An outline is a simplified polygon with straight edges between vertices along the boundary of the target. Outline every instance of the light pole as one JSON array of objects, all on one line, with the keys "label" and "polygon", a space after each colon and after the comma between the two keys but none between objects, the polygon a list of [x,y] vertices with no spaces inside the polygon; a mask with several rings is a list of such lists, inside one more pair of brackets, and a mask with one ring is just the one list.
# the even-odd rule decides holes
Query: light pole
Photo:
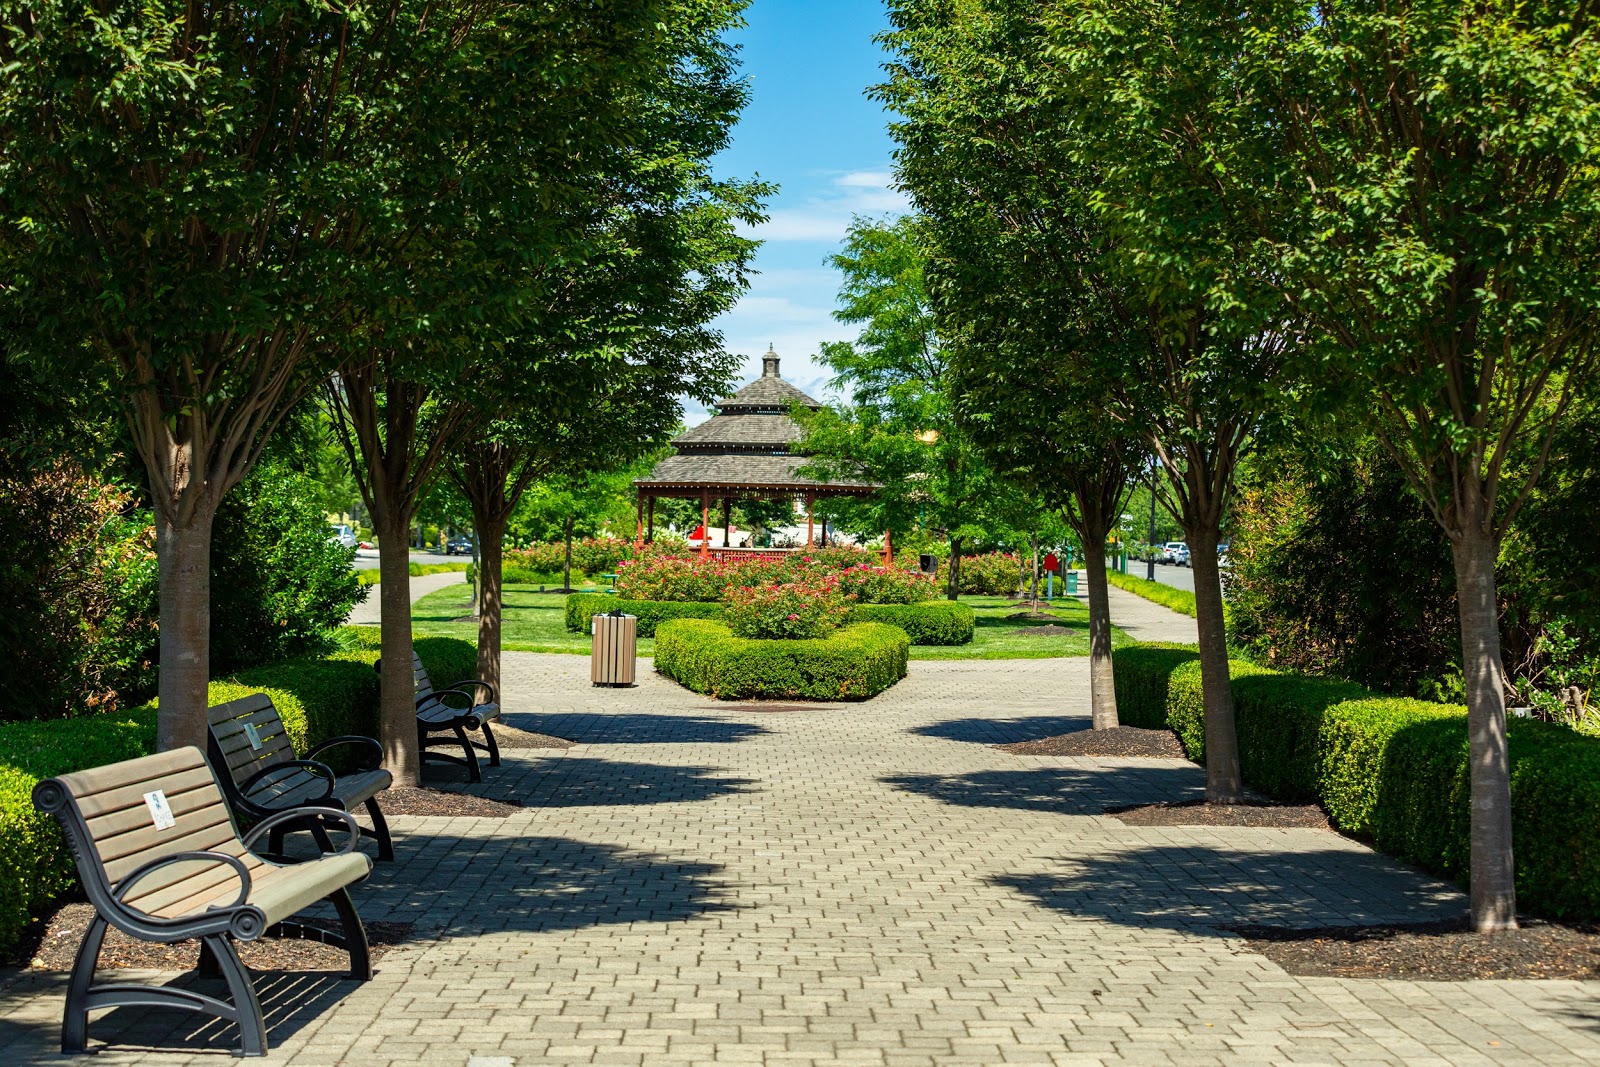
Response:
[{"label": "light pole", "polygon": [[1150,503],[1147,568],[1147,580],[1155,581],[1155,572],[1154,542],[1155,536],[1156,500],[1156,474],[1157,462],[1156,458],[1152,456],[1150,487],[1151,499]]}]

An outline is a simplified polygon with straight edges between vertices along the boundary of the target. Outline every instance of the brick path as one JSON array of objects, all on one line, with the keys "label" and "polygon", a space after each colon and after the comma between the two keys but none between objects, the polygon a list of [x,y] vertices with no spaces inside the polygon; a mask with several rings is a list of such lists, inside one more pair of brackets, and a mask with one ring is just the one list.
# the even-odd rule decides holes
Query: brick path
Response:
[{"label": "brick path", "polygon": [[[382,867],[357,898],[368,919],[414,919],[426,937],[389,955],[365,987],[310,974],[264,978],[275,1061],[309,1065],[750,1064],[1591,1064],[1600,1058],[1600,1005],[1594,985],[1570,982],[1440,984],[1293,978],[1222,931],[1231,924],[1421,919],[1460,912],[1460,895],[1334,834],[1309,831],[1130,828],[1098,814],[1106,805],[1197,795],[1202,772],[1174,761],[1014,758],[987,744],[1049,735],[1084,722],[1085,661],[914,662],[910,679],[868,705],[786,711],[715,705],[650,675],[633,691],[592,690],[581,657],[507,654],[511,721],[582,742],[563,753],[516,751],[492,778],[494,791],[520,795],[531,807],[507,820],[395,818],[401,862]],[[225,1028],[119,1009],[92,1024],[102,1064],[220,1062]],[[55,1045],[60,978],[28,976],[0,992],[0,1042],[12,1062],[34,1062]],[[154,1041],[196,1052],[145,1052]]]}]

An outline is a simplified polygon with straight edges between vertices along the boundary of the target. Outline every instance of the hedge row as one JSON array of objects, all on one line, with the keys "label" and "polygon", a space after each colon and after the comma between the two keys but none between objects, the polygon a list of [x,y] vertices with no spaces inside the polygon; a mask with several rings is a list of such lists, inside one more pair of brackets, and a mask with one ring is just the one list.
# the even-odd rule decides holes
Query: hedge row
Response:
[{"label": "hedge row", "polygon": [[[974,612],[970,605],[946,601],[928,601],[912,604],[868,604],[852,606],[847,623],[878,622],[897,626],[907,633],[913,645],[960,645],[972,641],[974,633]],[[565,608],[566,627],[572,633],[588,633],[592,615],[619,609],[638,617],[638,636],[653,637],[661,623],[675,619],[721,619],[721,605],[716,603],[627,600],[610,594],[573,594],[568,596]]]},{"label": "hedge row", "polygon": [[695,691],[721,699],[794,698],[821,700],[865,700],[891,687],[906,674],[910,642],[903,629],[879,623],[857,623],[842,628],[826,638],[805,640],[754,640],[733,637],[728,627],[712,620],[682,619],[664,623],[656,633],[655,669]]},{"label": "hedge row", "polygon": [[[1465,708],[1379,695],[1351,683],[1277,672],[1237,660],[1231,664],[1242,773],[1248,785],[1287,801],[1320,802],[1338,828],[1370,838],[1381,850],[1463,883],[1470,871],[1470,791]],[[1600,919],[1600,740],[1536,720],[1511,719],[1509,733],[1518,904],[1527,912],[1574,919]],[[1125,724],[1153,728],[1172,726],[1194,760],[1204,761],[1203,709],[1198,655],[1191,647],[1130,646],[1114,652],[1119,715]]]},{"label": "hedge row", "polygon": [[[140,756],[155,750],[156,705],[152,703],[123,713],[0,725],[0,954],[10,953],[36,914],[75,884],[74,863],[54,820],[34,811],[31,789],[44,778]],[[326,659],[293,660],[255,668],[209,683],[208,699],[212,706],[261,691],[271,696],[298,751],[333,736],[353,733],[373,736],[377,733],[379,680],[371,665],[376,661],[376,628],[346,628],[342,632],[348,648]],[[453,638],[416,638],[415,646],[431,676],[446,682],[472,676],[477,653],[471,643]]]},{"label": "hedge row", "polygon": [[974,639],[975,615],[972,606],[963,603],[946,601],[928,601],[912,604],[864,604],[852,606],[847,622],[873,622],[893,625],[905,631],[913,646],[950,646],[967,644]]}]

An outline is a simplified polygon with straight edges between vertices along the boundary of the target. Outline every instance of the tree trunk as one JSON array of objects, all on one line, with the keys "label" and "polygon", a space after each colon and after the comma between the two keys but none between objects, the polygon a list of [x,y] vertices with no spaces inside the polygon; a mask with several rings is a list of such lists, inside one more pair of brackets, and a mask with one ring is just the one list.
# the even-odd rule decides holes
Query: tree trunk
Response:
[{"label": "tree trunk", "polygon": [[503,597],[503,542],[505,521],[494,517],[474,520],[478,536],[478,576],[480,603],[478,626],[477,677],[494,685],[498,693],[500,682]]},{"label": "tree trunk", "polygon": [[565,547],[563,581],[564,590],[570,592],[572,588],[571,582],[572,552],[572,539],[575,520],[570,516],[564,521],[564,541]]},{"label": "tree trunk", "polygon": [[1236,804],[1242,800],[1242,778],[1239,757],[1217,552],[1219,536],[1214,528],[1188,528],[1186,534],[1191,550],[1191,565],[1194,581],[1205,721],[1206,800],[1214,804]]},{"label": "tree trunk", "polygon": [[209,670],[211,537],[215,508],[197,501],[184,526],[174,526],[159,507],[155,508],[156,542],[159,577],[159,656],[157,746],[161,752],[188,745],[206,749]]},{"label": "tree trunk", "polygon": [[[1085,552],[1085,562],[1091,645],[1090,656],[1091,713],[1093,729],[1111,729],[1120,725],[1115,692],[1106,559],[1104,552]],[[1082,531],[1087,544],[1104,543],[1107,531],[1104,527]]]},{"label": "tree trunk", "polygon": [[1489,526],[1482,497],[1470,488],[1458,497],[1465,522],[1458,536],[1452,536],[1468,715],[1471,810],[1470,904],[1473,922],[1480,934],[1516,929],[1516,895],[1505,700],[1498,620],[1495,563],[1498,549]]},{"label": "tree trunk", "polygon": [[963,538],[953,535],[949,540],[951,552],[947,576],[947,599],[951,601],[958,601],[960,590],[960,551]]},{"label": "tree trunk", "polygon": [[398,787],[420,786],[420,756],[418,751],[409,582],[408,515],[381,526],[379,547],[381,643],[380,741],[384,750],[383,765],[390,771]]}]

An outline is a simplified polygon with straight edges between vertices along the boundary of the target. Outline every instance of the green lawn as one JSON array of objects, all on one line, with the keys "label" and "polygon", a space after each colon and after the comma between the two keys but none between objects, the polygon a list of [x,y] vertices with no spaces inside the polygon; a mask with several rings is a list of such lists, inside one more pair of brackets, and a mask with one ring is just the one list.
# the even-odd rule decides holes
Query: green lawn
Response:
[{"label": "green lawn", "polygon": [[[1073,598],[1057,599],[1051,606],[1041,602],[1041,611],[1053,615],[1055,622],[1036,622],[1006,618],[1027,609],[1014,607],[1010,597],[962,597],[976,611],[975,639],[965,646],[937,647],[913,646],[912,659],[981,659],[1042,658],[1088,655],[1087,607]],[[541,593],[531,586],[507,585],[504,594],[503,647],[508,650],[565,653],[587,655],[590,650],[590,635],[568,633],[564,623],[564,594]],[[415,633],[476,639],[477,624],[467,616],[471,609],[469,585],[451,586],[424,597],[413,607],[413,626]],[[1071,634],[1040,634],[1038,628],[1050,625],[1068,628]],[[640,655],[653,655],[653,639],[640,638]],[[1119,645],[1130,640],[1118,629],[1113,640]]]}]

